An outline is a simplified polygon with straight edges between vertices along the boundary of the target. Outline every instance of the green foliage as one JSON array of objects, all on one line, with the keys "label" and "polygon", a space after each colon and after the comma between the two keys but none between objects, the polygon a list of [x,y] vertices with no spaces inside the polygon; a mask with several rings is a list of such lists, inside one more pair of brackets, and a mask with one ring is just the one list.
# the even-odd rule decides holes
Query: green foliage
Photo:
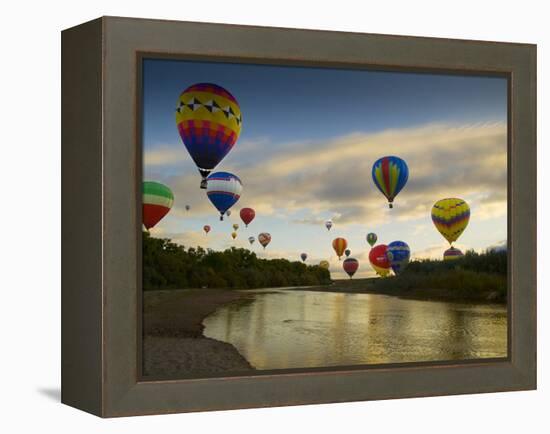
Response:
[{"label": "green foliage", "polygon": [[270,260],[258,258],[255,253],[243,248],[231,248],[222,252],[197,248],[186,248],[172,242],[168,239],[160,239],[151,237],[148,233],[143,233],[143,290],[199,288],[205,287],[212,288],[255,288],[320,285],[331,283],[330,274],[327,270],[317,266],[307,266],[299,261],[292,262],[285,259],[274,259]]},{"label": "green foliage", "polygon": [[469,251],[462,257],[453,261],[428,260],[412,261],[400,275],[388,278],[372,280],[372,284],[375,290],[391,293],[398,292],[404,294],[411,292],[423,293],[429,295],[477,300],[505,301],[507,296],[507,252],[491,250],[481,254]]}]

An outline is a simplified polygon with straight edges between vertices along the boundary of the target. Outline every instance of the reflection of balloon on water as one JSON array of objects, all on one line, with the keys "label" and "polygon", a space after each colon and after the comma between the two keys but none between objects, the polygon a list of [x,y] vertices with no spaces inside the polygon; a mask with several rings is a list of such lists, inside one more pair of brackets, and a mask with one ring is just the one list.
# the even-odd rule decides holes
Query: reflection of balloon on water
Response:
[{"label": "reflection of balloon on water", "polygon": [[189,211],[191,209],[190,205],[185,205],[186,212],[187,211]]},{"label": "reflection of balloon on water", "polygon": [[468,225],[470,217],[470,209],[468,204],[463,199],[455,198],[446,198],[438,201],[433,205],[431,213],[432,220],[437,229],[450,244],[458,239]]},{"label": "reflection of balloon on water", "polygon": [[142,217],[143,223],[147,230],[155,226],[170,210],[174,201],[174,197],[172,192],[166,185],[152,181],[144,181],[142,185],[142,191],[143,197],[142,201],[143,205],[142,210]]},{"label": "reflection of balloon on water", "polygon": [[235,238],[236,240],[237,234],[236,232],[232,232],[231,235],[231,236],[234,240]]},{"label": "reflection of balloon on water", "polygon": [[243,222],[244,222],[246,227],[248,227],[248,224],[254,219],[255,215],[255,211],[251,208],[242,208],[240,211],[240,217]]},{"label": "reflection of balloon on water", "polygon": [[300,257],[304,263],[306,260],[308,255],[305,253],[301,253]]},{"label": "reflection of balloon on water", "polygon": [[271,239],[271,235],[268,233],[261,233],[258,235],[258,239],[259,243],[263,246],[264,250],[266,246],[270,243]]},{"label": "reflection of balloon on water", "polygon": [[345,252],[344,251],[346,257],[349,257],[351,253],[351,250],[350,249],[346,249]]},{"label": "reflection of balloon on water", "polygon": [[206,188],[206,178],[209,174],[231,150],[240,135],[242,123],[241,111],[237,101],[227,90],[215,84],[207,83],[197,83],[184,90],[179,97],[176,109],[176,124],[180,137],[197,167],[202,177],[201,188]]},{"label": "reflection of balloon on water", "polygon": [[375,270],[377,274],[383,277],[387,276],[390,271],[390,263],[387,256],[387,245],[381,244],[372,248],[369,253],[369,260],[373,269]]},{"label": "reflection of balloon on water", "polygon": [[203,228],[204,232],[207,234],[210,232],[211,228],[209,225],[204,225]]},{"label": "reflection of balloon on water", "polygon": [[223,220],[223,214],[227,212],[239,199],[242,191],[242,184],[240,179],[236,175],[226,172],[214,172],[207,179],[207,196],[220,213],[220,220]]},{"label": "reflection of balloon on water", "polygon": [[351,279],[359,267],[359,262],[354,258],[346,258],[343,262],[343,268],[345,272],[349,275],[350,279]]},{"label": "reflection of balloon on water", "polygon": [[227,210],[225,213],[225,214],[228,218],[231,214],[231,210]]},{"label": "reflection of balloon on water", "polygon": [[232,225],[233,228],[236,232],[239,228],[239,225],[236,223]]},{"label": "reflection of balloon on water", "polygon": [[369,233],[368,235],[367,233],[366,239],[368,243],[371,247],[375,245],[377,240],[377,235],[374,233]]},{"label": "reflection of balloon on water", "polygon": [[444,261],[450,261],[458,259],[464,256],[464,255],[460,249],[453,247],[451,247],[445,251],[443,257],[444,257]]},{"label": "reflection of balloon on water", "polygon": [[372,177],[374,182],[377,187],[388,200],[390,208],[393,208],[393,202],[395,198],[405,185],[408,179],[408,168],[406,162],[401,158],[394,156],[386,156],[377,160],[372,167]]},{"label": "reflection of balloon on water", "polygon": [[255,242],[255,238],[254,236],[250,236],[248,239],[248,240],[251,245]]},{"label": "reflection of balloon on water", "polygon": [[333,225],[333,222],[330,220],[328,220],[325,222],[325,226],[329,232],[332,227]]},{"label": "reflection of balloon on water", "polygon": [[338,257],[340,259],[345,250],[347,246],[347,241],[343,238],[335,238],[332,243],[332,246]]},{"label": "reflection of balloon on water", "polygon": [[328,270],[330,266],[329,262],[325,260],[321,260],[319,264],[320,267]]},{"label": "reflection of balloon on water", "polygon": [[405,242],[401,241],[394,241],[389,243],[387,247],[387,255],[392,269],[396,275],[400,274],[409,262],[410,256],[410,248]]}]

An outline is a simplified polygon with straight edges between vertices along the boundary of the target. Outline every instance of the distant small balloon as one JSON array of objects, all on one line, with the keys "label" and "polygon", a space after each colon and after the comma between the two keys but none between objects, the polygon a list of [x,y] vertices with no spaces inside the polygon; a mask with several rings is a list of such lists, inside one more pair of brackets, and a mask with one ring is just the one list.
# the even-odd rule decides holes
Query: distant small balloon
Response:
[{"label": "distant small balloon", "polygon": [[270,243],[271,239],[271,235],[268,233],[261,233],[258,235],[258,239],[259,243],[263,246],[264,250],[269,243]]},{"label": "distant small balloon", "polygon": [[185,205],[186,212],[187,211],[189,211],[191,209],[190,205]]},{"label": "distant small balloon", "polygon": [[344,252],[344,251],[347,247],[347,241],[343,238],[335,238],[332,243],[332,246],[338,257],[340,259]]},{"label": "distant small balloon", "polygon": [[464,255],[460,249],[453,247],[451,247],[444,252],[444,261],[450,261],[458,259],[464,256]]},{"label": "distant small balloon", "polygon": [[248,240],[251,245],[255,242],[255,238],[254,236],[250,236],[248,239]]},{"label": "distant small balloon", "polygon": [[233,228],[236,232],[239,228],[239,225],[236,223],[232,225]]},{"label": "distant small balloon", "polygon": [[236,232],[232,232],[231,235],[231,236],[234,240],[235,238],[236,240],[237,234]]},{"label": "distant small balloon", "polygon": [[325,260],[321,260],[319,264],[320,267],[328,270],[330,266],[329,262]]},{"label": "distant small balloon", "polygon": [[231,210],[227,210],[225,213],[225,214],[228,218],[231,214]]},{"label": "distant small balloon", "polygon": [[255,211],[251,208],[243,208],[240,210],[240,214],[241,220],[245,223],[245,227],[248,227],[248,223],[249,225],[255,217]]},{"label": "distant small balloon", "polygon": [[354,258],[346,258],[343,263],[343,268],[345,272],[349,275],[350,279],[351,279],[359,267],[359,262]]},{"label": "distant small balloon", "polygon": [[333,224],[334,223],[330,220],[327,220],[325,223],[326,228],[330,231],[331,227],[332,229]]},{"label": "distant small balloon", "polygon": [[367,233],[366,239],[368,243],[371,247],[376,243],[377,239],[377,235],[374,233],[369,233],[368,235]]},{"label": "distant small balloon", "polygon": [[302,261],[305,262],[308,256],[307,253],[301,253],[300,258],[301,256]]},{"label": "distant small balloon", "polygon": [[204,232],[207,234],[210,232],[211,228],[209,225],[204,225],[203,228]]},{"label": "distant small balloon", "polygon": [[351,250],[350,249],[346,249],[345,252],[344,251],[346,257],[349,257],[351,253]]}]

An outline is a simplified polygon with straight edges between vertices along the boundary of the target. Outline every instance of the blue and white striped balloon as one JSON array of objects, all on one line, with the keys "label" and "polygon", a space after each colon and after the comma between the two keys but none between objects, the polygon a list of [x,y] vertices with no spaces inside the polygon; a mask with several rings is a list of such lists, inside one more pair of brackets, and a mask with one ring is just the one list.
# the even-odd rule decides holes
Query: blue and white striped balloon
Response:
[{"label": "blue and white striped balloon", "polygon": [[223,220],[223,214],[227,212],[239,199],[242,191],[242,182],[236,175],[226,172],[216,172],[209,175],[207,179],[207,196],[220,213],[220,220]]}]

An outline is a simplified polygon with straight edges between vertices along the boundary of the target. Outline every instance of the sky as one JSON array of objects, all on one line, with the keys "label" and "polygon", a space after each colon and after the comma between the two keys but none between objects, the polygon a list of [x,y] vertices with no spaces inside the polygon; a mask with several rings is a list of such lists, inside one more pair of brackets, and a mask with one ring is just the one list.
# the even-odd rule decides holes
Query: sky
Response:
[{"label": "sky", "polygon": [[[344,237],[360,265],[356,277],[366,277],[374,274],[368,260],[369,246],[364,238],[368,232],[376,232],[380,244],[402,239],[410,246],[412,258],[441,258],[448,244],[432,224],[430,213],[433,203],[444,197],[461,197],[472,207],[470,223],[455,245],[462,250],[473,249],[480,251],[505,244],[507,236],[507,85],[505,78],[473,76],[222,63],[156,59],[145,59],[143,63],[143,178],[167,184],[174,191],[175,201],[171,212],[150,231],[152,236],[169,238],[187,247],[200,246],[220,250],[233,246],[251,248],[261,257],[299,260],[300,253],[305,252],[311,265],[328,259],[333,279],[347,277],[331,246],[333,238]],[[221,223],[217,211],[199,187],[200,175],[179,136],[175,122],[175,108],[180,92],[198,82],[213,82],[229,90],[238,101],[243,119],[242,130],[237,143],[216,169],[235,173],[243,182],[242,196],[232,209],[232,216]],[[410,179],[389,210],[384,196],[376,189],[371,176],[372,164],[383,155],[397,155],[407,161]],[[256,219],[246,229],[237,214],[245,206],[256,210]],[[268,231],[273,239],[265,250],[256,242],[251,247],[247,238]],[[237,240],[230,238],[233,223],[240,223]],[[335,223],[329,233],[324,226],[328,218]],[[208,223],[213,230],[206,236],[202,229]]]}]

